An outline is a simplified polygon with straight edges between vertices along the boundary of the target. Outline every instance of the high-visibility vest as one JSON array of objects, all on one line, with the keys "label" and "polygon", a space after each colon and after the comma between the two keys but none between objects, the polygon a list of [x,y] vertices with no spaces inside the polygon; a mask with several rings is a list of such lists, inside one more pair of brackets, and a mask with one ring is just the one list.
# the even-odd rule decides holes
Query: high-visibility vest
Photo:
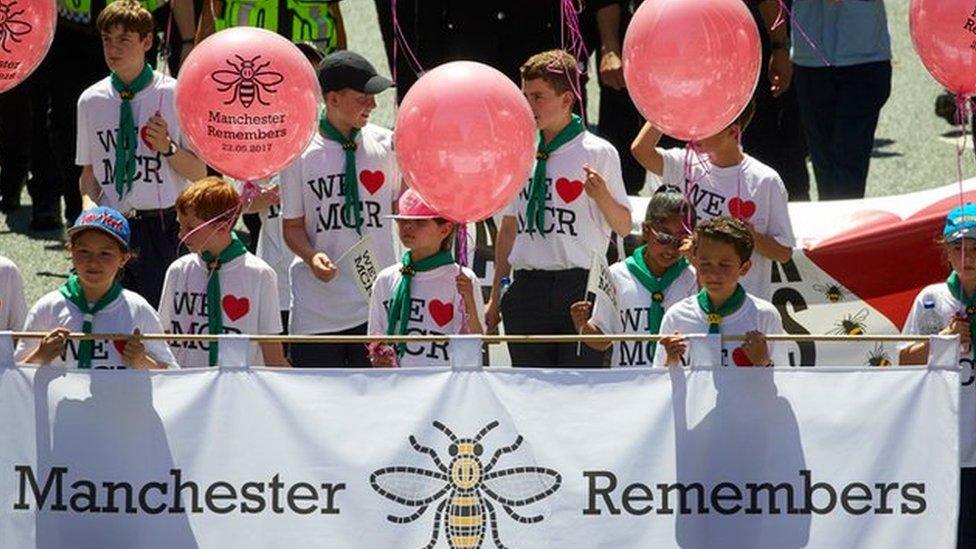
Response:
[{"label": "high-visibility vest", "polygon": [[[69,21],[87,26],[93,22],[93,13],[97,9],[98,12],[106,6],[116,0],[73,0],[58,0],[57,4],[59,16]],[[142,5],[152,12],[162,6],[168,0],[139,0]],[[92,8],[94,3],[98,3],[96,7]]]},{"label": "high-visibility vest", "polygon": [[327,54],[337,48],[338,35],[336,22],[330,11],[331,0],[225,0],[222,11],[214,22],[216,31],[237,26],[245,26],[262,28],[278,33],[294,42],[311,41]]}]

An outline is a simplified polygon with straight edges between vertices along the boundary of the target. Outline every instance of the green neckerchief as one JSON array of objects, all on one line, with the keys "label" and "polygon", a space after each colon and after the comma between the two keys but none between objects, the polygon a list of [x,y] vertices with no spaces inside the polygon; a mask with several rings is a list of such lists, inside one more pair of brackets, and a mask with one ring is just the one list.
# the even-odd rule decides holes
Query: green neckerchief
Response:
[{"label": "green neckerchief", "polygon": [[[122,285],[116,280],[105,294],[94,304],[90,305],[86,298],[76,273],[72,273],[64,285],[59,288],[60,293],[69,301],[78,307],[83,314],[82,332],[87,335],[92,333],[93,322],[94,316],[121,295]],[[94,347],[94,340],[87,339],[79,342],[78,353],[78,368],[90,370]]]},{"label": "green neckerchief", "polygon": [[[650,292],[652,299],[648,311],[649,333],[653,335],[659,332],[665,311],[663,304],[665,293],[669,287],[685,270],[688,266],[687,258],[681,257],[666,270],[661,277],[655,276],[646,264],[644,256],[646,245],[636,249],[631,256],[626,258],[625,265],[629,271],[642,286]],[[656,342],[651,342],[651,357],[656,349]]]},{"label": "green neckerchief", "polygon": [[702,288],[697,297],[699,306],[707,316],[709,327],[708,334],[721,334],[720,328],[723,318],[733,313],[741,307],[745,300],[746,294],[740,283],[730,298],[720,307],[716,310],[713,306],[706,290]]},{"label": "green neckerchief", "polygon": [[[200,254],[209,271],[207,293],[208,333],[212,335],[218,335],[223,333],[223,322],[221,306],[222,293],[221,292],[219,272],[222,265],[247,253],[247,249],[237,236],[232,233],[232,242],[215,258],[209,251],[205,251]],[[218,361],[218,341],[212,341],[209,347],[209,366],[216,366]]]},{"label": "green neckerchief", "polygon": [[[412,260],[411,252],[407,251],[402,258],[401,278],[393,293],[388,312],[388,322],[387,335],[405,335],[410,314],[411,288],[411,280],[416,273],[423,272],[454,263],[454,259],[451,253],[447,251],[442,251],[434,255],[416,262]],[[397,343],[396,348],[398,357],[402,356],[405,350],[405,343]]]},{"label": "green neckerchief", "polygon": [[340,144],[345,152],[345,172],[342,185],[345,199],[343,211],[351,211],[354,217],[357,234],[362,235],[362,208],[359,198],[359,193],[355,153],[357,149],[356,138],[359,132],[359,128],[352,128],[348,137],[345,136],[329,123],[323,111],[320,115],[319,122],[319,129],[325,137]]},{"label": "green neckerchief", "polygon": [[122,82],[115,71],[111,71],[111,84],[121,97],[118,130],[116,136],[115,172],[114,177],[116,190],[120,201],[132,188],[132,182],[135,176],[136,166],[136,152],[138,140],[134,117],[130,103],[137,93],[146,88],[151,82],[154,74],[150,65],[146,64],[142,71],[134,81],[128,85]]},{"label": "green neckerchief", "polygon": [[547,168],[547,161],[551,153],[585,131],[585,127],[580,116],[573,114],[570,123],[556,135],[550,143],[544,145],[543,132],[539,132],[537,153],[536,157],[537,161],[529,190],[529,196],[526,213],[526,220],[527,232],[531,234],[537,229],[544,238],[545,210],[545,205],[548,189],[546,182]]},{"label": "green neckerchief", "polygon": [[[951,294],[964,304],[966,317],[969,323],[971,340],[976,342],[976,295],[970,296],[966,296],[957,273],[953,271],[948,278],[946,282]],[[974,349],[974,356],[976,356],[976,349]]]}]

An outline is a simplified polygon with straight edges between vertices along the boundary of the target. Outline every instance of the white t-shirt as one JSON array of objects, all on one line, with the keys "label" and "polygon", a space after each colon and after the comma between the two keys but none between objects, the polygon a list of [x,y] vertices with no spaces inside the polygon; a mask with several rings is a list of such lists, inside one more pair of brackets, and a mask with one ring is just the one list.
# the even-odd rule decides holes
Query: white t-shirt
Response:
[{"label": "white t-shirt", "polygon": [[[156,334],[163,333],[160,319],[155,309],[141,296],[124,288],[121,295],[94,316],[92,323],[92,333],[118,334],[133,333],[136,329],[145,334]],[[42,297],[29,311],[24,327],[24,331],[47,332],[59,327],[65,327],[74,332],[81,332],[85,315],[56,289]],[[92,369],[126,369],[120,353],[126,342],[122,340],[95,340],[91,365]],[[171,368],[178,368],[177,363],[166,342],[161,340],[144,341],[147,355]],[[49,364],[77,368],[79,340],[68,340],[64,353]],[[15,354],[15,360],[20,363],[37,347],[39,339],[20,339]]]},{"label": "white t-shirt", "polygon": [[[747,294],[745,301],[739,309],[723,319],[721,326],[722,335],[743,335],[750,331],[756,330],[766,335],[785,334],[780,313],[770,302]],[[709,329],[706,315],[698,304],[697,295],[692,295],[676,303],[666,310],[660,331],[661,334],[707,334]],[[752,366],[741,345],[742,341],[730,341],[722,343],[722,366]],[[770,357],[775,365],[789,366],[786,346],[780,343],[768,342]],[[666,352],[662,349],[655,354],[653,365],[657,367],[666,366]],[[691,348],[695,343],[690,341],[685,357],[690,356]]]},{"label": "white t-shirt", "polygon": [[[291,296],[289,270],[295,256],[284,242],[282,228],[281,205],[279,204],[258,212],[262,223],[255,254],[273,268],[277,276],[279,310],[288,312]],[[280,184],[280,175],[275,175],[270,178],[255,182],[260,189]],[[281,190],[279,186],[279,194]]]},{"label": "white t-shirt", "polygon": [[[651,294],[634,276],[623,261],[610,266],[613,283],[617,291],[618,311],[612,311],[605,305],[603,300],[597,299],[591,316],[594,324],[605,334],[649,334],[649,310],[652,299]],[[651,366],[654,352],[652,342],[618,341],[613,344],[612,367]],[[695,269],[689,265],[669,286],[665,292],[662,304],[665,310],[686,297],[695,295],[698,290]]]},{"label": "white t-shirt", "polygon": [[[310,243],[317,251],[324,252],[334,263],[362,238],[356,231],[351,213],[345,221],[341,216],[344,200],[342,186],[345,170],[345,153],[340,144],[317,133],[308,147],[281,175],[280,191],[283,219],[303,218]],[[386,217],[393,213],[392,206],[399,196],[399,178],[392,146],[392,132],[374,125],[366,125],[357,136],[356,167],[359,177],[359,194],[362,205],[363,235],[370,235],[375,256],[381,267],[394,264],[392,220]],[[290,334],[334,333],[367,323],[369,305],[357,286],[354,277],[340,269],[334,279],[326,284],[315,277],[306,263],[296,257],[291,266],[291,301]]]},{"label": "white t-shirt", "polygon": [[[247,253],[221,266],[219,270],[223,327],[223,334],[275,335],[281,333],[281,321],[276,291],[277,285],[275,272],[269,265],[253,254]],[[180,257],[170,265],[167,271],[160,300],[160,316],[167,332],[177,334],[208,334],[207,291],[209,271],[199,254],[192,253]],[[179,364],[184,368],[209,366],[209,346],[207,342],[184,341],[171,343]],[[263,365],[264,361],[259,344],[251,342],[249,365]]]},{"label": "white t-shirt", "polygon": [[[902,331],[903,335],[934,335],[947,326],[957,314],[964,314],[965,305],[951,293],[946,283],[942,282],[927,286],[917,295],[907,317]],[[960,361],[962,388],[960,395],[960,416],[967,418],[976,419],[976,382],[974,376],[974,361],[972,349],[967,352],[961,352]],[[976,467],[976,428],[969,422],[969,430],[960,432],[960,459],[963,467]],[[932,320],[926,322],[924,304],[930,302],[935,313]],[[899,349],[911,346],[911,342],[899,344]],[[931,327],[924,326],[932,323]],[[963,421],[962,426],[968,425]],[[934,327],[938,323],[938,330]]]},{"label": "white t-shirt", "polygon": [[559,270],[590,267],[593,253],[606,254],[612,229],[595,202],[584,191],[585,173],[582,165],[589,164],[605,178],[610,192],[616,202],[631,210],[622,178],[619,156],[615,148],[607,141],[589,132],[585,131],[550,154],[546,167],[548,189],[545,210],[545,237],[537,231],[528,234],[525,216],[531,183],[531,175],[526,185],[505,210],[505,215],[516,217],[517,233],[509,259],[512,269]]},{"label": "white t-shirt", "polygon": [[[485,313],[483,301],[478,290],[480,286],[478,278],[470,269],[451,264],[415,274],[411,283],[411,314],[407,327],[407,335],[464,334],[464,303],[456,288],[456,278],[460,269],[473,283],[478,318],[484,328]],[[393,293],[401,279],[399,262],[382,270],[378,275],[373,290],[369,313],[368,333],[372,335],[386,335],[388,326],[388,310]],[[450,366],[448,342],[409,343],[399,365],[403,367],[426,366]]]},{"label": "white t-shirt", "polygon": [[75,163],[80,166],[91,165],[102,192],[98,203],[125,212],[131,209],[149,210],[167,208],[174,205],[177,196],[189,182],[174,172],[166,158],[149,147],[141,135],[149,119],[159,111],[166,122],[172,141],[185,148],[174,101],[175,79],[157,72],[149,86],[135,95],[130,102],[138,134],[136,156],[137,165],[131,191],[120,200],[116,191],[114,179],[117,128],[119,123],[121,99],[112,86],[110,77],[106,77],[85,90],[78,99],[76,151]]},{"label": "white t-shirt", "polygon": [[[738,208],[745,220],[753,225],[758,232],[774,239],[782,245],[792,247],[796,244],[787,208],[788,197],[784,184],[775,170],[746,154],[739,165],[723,168],[712,165],[705,154],[700,155],[701,163],[693,156],[692,183],[686,186],[684,170],[685,149],[669,149],[663,151],[663,166],[662,183],[675,186],[685,191],[694,205],[700,221],[723,215],[731,215],[729,206]],[[752,257],[753,265],[749,273],[739,281],[748,293],[767,300],[771,298],[772,260],[755,252]]]},{"label": "white t-shirt", "polygon": [[23,327],[25,318],[27,313],[23,287],[23,280],[17,266],[6,257],[0,256],[0,331],[5,330],[18,331]]}]

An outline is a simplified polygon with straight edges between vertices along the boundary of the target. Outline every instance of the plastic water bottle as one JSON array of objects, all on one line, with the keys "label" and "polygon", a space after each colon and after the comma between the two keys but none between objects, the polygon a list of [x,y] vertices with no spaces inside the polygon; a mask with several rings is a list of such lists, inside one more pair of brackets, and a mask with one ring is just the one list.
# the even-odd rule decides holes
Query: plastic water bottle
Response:
[{"label": "plastic water bottle", "polygon": [[503,276],[499,281],[499,302],[500,302],[509,288],[511,284],[511,278],[508,276]]},{"label": "plastic water bottle", "polygon": [[935,309],[935,304],[933,299],[929,298],[925,298],[922,303],[923,307],[919,323],[921,335],[934,335],[939,333],[943,328],[943,322]]}]

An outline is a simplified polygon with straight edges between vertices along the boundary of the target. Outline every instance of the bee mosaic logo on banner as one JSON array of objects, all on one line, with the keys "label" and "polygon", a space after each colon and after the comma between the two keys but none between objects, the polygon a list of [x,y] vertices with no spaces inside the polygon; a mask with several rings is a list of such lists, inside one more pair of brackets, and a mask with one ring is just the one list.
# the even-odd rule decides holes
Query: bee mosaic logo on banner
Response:
[{"label": "bee mosaic logo on banner", "polygon": [[263,29],[241,27],[221,31],[206,39],[191,52],[180,71],[176,91],[176,105],[182,126],[192,146],[214,169],[243,181],[252,181],[271,176],[287,166],[306,146],[314,134],[317,123],[321,96],[316,76],[311,66],[299,50],[286,39]]}]

